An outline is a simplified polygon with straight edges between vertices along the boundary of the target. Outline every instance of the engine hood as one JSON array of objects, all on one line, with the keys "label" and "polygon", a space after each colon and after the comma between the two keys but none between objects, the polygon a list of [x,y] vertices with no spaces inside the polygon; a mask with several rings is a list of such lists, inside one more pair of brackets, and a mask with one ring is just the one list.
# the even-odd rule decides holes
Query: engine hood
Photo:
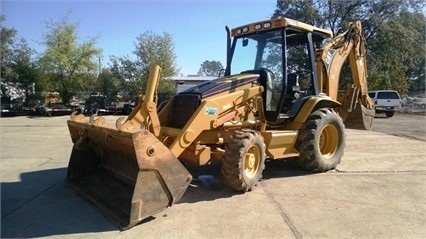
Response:
[{"label": "engine hood", "polygon": [[201,99],[207,97],[225,92],[230,91],[240,86],[247,84],[257,83],[259,76],[258,74],[250,74],[242,73],[244,74],[233,75],[216,79],[206,82],[200,84],[179,93],[178,95],[189,95],[187,94],[195,95],[199,95]]}]

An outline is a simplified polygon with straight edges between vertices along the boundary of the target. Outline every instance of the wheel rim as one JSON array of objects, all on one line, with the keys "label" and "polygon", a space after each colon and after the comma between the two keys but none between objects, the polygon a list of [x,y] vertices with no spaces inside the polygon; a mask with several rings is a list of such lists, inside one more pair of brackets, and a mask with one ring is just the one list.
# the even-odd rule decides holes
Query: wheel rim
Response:
[{"label": "wheel rim", "polygon": [[254,178],[257,173],[259,169],[260,162],[260,158],[261,156],[259,148],[253,145],[248,150],[244,158],[244,171],[245,175],[249,178]]},{"label": "wheel rim", "polygon": [[320,150],[322,155],[327,158],[331,158],[335,153],[337,149],[338,145],[339,137],[337,129],[334,125],[330,124],[327,124],[323,129],[320,136],[319,145]]}]

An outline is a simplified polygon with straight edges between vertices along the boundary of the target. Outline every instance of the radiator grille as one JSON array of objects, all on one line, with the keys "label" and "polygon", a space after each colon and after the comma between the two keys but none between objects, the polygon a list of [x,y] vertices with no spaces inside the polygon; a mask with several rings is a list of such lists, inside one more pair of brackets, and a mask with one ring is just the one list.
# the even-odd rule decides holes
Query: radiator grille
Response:
[{"label": "radiator grille", "polygon": [[198,107],[200,103],[200,95],[194,94],[179,94],[174,97],[173,104],[169,126],[169,127],[178,128],[183,128],[190,118],[194,113]]}]

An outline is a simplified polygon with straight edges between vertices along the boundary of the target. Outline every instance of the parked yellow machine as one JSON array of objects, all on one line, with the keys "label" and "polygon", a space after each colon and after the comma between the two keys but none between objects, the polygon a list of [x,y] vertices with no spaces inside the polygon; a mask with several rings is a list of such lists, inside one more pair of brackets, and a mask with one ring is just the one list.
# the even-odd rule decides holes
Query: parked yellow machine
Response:
[{"label": "parked yellow machine", "polygon": [[[345,145],[345,126],[366,129],[370,129],[374,115],[373,104],[367,93],[365,50],[360,21],[352,23],[345,32],[333,38],[332,32],[287,18],[279,18],[246,25],[231,30],[227,28],[228,44],[227,64],[225,76],[199,85],[177,94],[172,100],[157,106],[157,89],[162,69],[156,65],[151,68],[145,95],[127,118],[121,118],[114,123],[105,122],[103,117],[92,116],[89,120],[83,116],[74,114],[68,124],[74,146],[68,168],[67,185],[77,193],[92,202],[123,229],[130,228],[142,220],[170,206],[181,198],[193,178],[181,162],[199,165],[209,164],[213,158],[222,160],[223,182],[236,191],[251,191],[262,176],[266,159],[273,160],[296,156],[299,164],[305,169],[320,172],[334,169],[343,156]],[[342,66],[347,58],[350,64],[353,82],[343,91],[339,91],[339,77]]]}]

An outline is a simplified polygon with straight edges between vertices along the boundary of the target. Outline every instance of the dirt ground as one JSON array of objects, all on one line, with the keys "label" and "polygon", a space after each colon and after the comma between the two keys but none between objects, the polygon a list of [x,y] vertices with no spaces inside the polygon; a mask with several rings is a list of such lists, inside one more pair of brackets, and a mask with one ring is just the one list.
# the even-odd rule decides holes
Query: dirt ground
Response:
[{"label": "dirt ground", "polygon": [[396,112],[394,116],[388,119],[384,114],[377,114],[373,122],[372,130],[375,131],[391,135],[426,141],[426,115],[421,113],[414,113]]}]

